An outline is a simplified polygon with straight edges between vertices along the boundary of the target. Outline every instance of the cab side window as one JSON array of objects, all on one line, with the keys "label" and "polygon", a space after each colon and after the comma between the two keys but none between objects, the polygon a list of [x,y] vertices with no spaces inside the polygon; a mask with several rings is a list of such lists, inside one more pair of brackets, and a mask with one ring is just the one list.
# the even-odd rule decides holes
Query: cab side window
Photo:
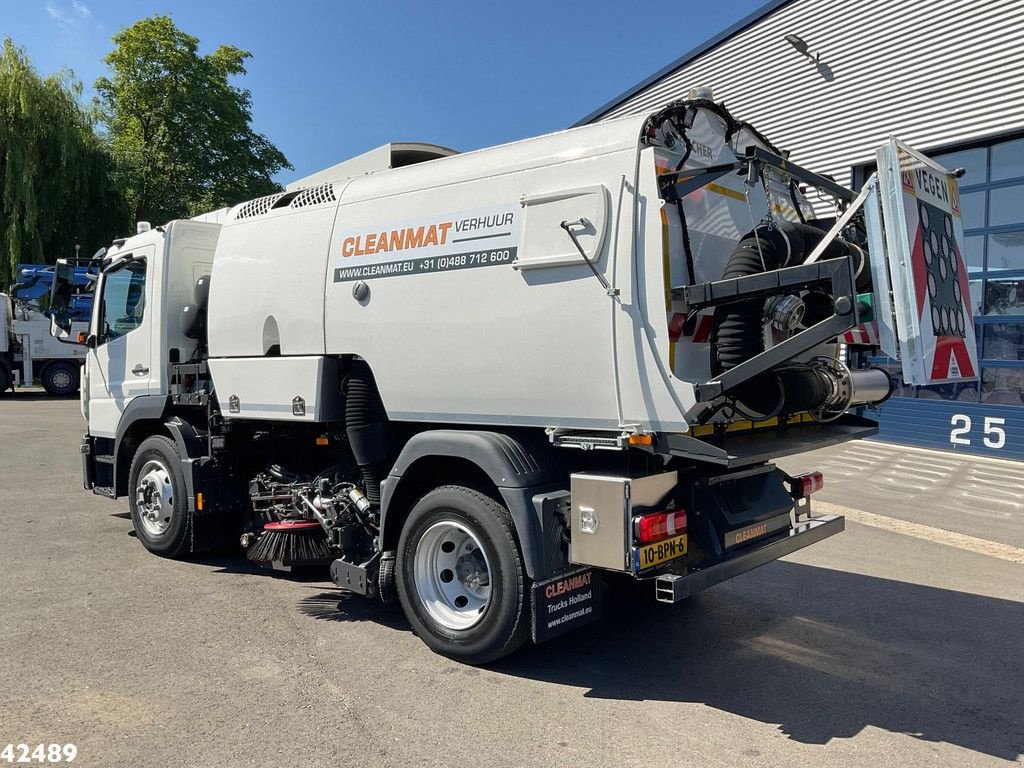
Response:
[{"label": "cab side window", "polygon": [[141,325],[145,310],[145,297],[146,265],[145,261],[132,261],[120,270],[110,273],[105,277],[101,308],[99,343],[105,343],[125,335]]}]

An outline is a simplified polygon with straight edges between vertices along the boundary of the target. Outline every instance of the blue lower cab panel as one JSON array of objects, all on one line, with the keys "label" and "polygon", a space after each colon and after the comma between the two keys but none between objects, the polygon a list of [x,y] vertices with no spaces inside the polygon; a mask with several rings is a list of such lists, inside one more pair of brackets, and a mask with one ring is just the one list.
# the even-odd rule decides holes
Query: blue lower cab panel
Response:
[{"label": "blue lower cab panel", "polygon": [[[894,397],[885,403],[878,418],[880,426],[879,432],[875,439],[923,447],[976,454],[1007,459],[1024,459],[1024,407],[1008,405],[982,405],[975,403],[903,398]],[[864,416],[877,417],[869,411]]]}]

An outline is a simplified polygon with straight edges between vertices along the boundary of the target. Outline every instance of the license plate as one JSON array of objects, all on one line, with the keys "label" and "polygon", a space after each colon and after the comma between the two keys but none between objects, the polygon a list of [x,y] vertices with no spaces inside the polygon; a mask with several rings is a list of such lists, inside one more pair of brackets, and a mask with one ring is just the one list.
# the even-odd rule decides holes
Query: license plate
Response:
[{"label": "license plate", "polygon": [[682,534],[659,542],[638,547],[634,551],[634,562],[635,570],[639,572],[687,554],[687,534]]}]

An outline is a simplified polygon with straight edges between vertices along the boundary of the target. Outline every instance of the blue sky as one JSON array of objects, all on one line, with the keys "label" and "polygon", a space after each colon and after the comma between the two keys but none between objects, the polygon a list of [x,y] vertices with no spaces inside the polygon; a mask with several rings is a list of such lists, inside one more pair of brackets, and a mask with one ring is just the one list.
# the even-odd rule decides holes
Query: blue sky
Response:
[{"label": "blue sky", "polygon": [[465,151],[567,127],[637,82],[763,5],[764,0],[681,1],[674,4],[644,4],[599,0],[565,2],[525,0],[512,3],[476,2],[350,2],[346,0],[205,0],[201,2],[134,0],[0,0],[0,36],[9,36],[26,49],[37,69],[46,74],[68,65],[91,93],[91,84],[105,69],[102,61],[115,31],[146,15],[170,13],[179,27],[200,39],[204,53],[225,42],[253,52],[242,84],[252,91],[254,126],[281,148],[296,168],[279,176],[283,184],[391,140],[429,141]]}]

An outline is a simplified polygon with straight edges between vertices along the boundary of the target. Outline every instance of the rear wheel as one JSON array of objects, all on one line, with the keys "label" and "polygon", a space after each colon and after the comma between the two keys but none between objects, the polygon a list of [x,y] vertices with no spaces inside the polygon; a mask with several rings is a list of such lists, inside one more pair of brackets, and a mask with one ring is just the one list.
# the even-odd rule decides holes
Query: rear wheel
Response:
[{"label": "rear wheel", "polygon": [[69,396],[75,394],[79,388],[79,371],[77,367],[67,362],[60,361],[48,364],[43,371],[41,377],[42,384],[47,393],[53,396]]},{"label": "rear wheel", "polygon": [[507,509],[496,501],[475,490],[459,486],[443,486],[424,495],[412,509],[400,537],[396,564],[398,595],[405,614],[422,640],[434,651],[468,664],[483,664],[514,652],[526,640],[530,625],[526,616],[528,583],[516,540],[514,526]]},{"label": "rear wheel", "polygon": [[5,365],[0,364],[0,396],[3,396],[11,386],[12,382],[12,378]]},{"label": "rear wheel", "polygon": [[163,436],[152,436],[142,442],[133,459],[129,476],[129,504],[137,538],[152,553],[166,557],[177,557],[187,552],[189,547],[189,526],[185,485],[177,449],[173,441]]}]

